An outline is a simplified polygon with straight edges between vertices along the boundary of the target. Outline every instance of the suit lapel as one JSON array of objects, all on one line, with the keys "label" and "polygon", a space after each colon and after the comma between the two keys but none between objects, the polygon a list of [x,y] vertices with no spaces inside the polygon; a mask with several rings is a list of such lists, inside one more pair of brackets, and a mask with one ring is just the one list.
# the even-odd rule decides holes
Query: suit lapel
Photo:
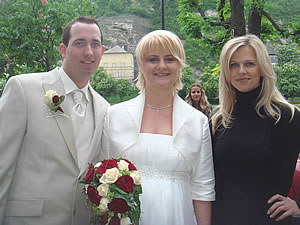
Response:
[{"label": "suit lapel", "polygon": [[[77,152],[75,141],[71,116],[67,100],[65,97],[65,101],[61,104],[61,106],[67,116],[58,115],[54,117],[60,130],[63,137],[73,158],[77,165],[78,165],[78,161]],[[60,95],[66,95],[65,92],[64,87],[59,74],[58,69],[58,68],[55,69],[49,72],[49,75],[46,76],[44,81],[43,86],[45,93],[49,90],[54,90]]]}]

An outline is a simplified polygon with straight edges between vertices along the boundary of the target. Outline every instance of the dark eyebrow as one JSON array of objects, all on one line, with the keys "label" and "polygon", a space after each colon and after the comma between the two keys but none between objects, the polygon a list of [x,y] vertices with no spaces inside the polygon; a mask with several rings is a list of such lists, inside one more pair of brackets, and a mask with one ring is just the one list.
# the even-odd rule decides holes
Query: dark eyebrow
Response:
[{"label": "dark eyebrow", "polygon": [[[77,38],[79,39],[75,39],[74,42],[79,41],[87,41],[83,38]],[[96,39],[93,39],[92,42],[96,42],[101,43],[101,41]]]}]

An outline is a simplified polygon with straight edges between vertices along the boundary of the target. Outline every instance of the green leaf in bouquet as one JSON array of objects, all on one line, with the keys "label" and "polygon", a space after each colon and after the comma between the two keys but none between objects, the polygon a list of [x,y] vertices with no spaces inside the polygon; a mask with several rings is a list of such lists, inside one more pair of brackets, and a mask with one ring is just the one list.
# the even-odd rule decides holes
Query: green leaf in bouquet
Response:
[{"label": "green leaf in bouquet", "polygon": [[58,104],[60,104],[64,101],[65,97],[64,95],[60,96],[59,99]]},{"label": "green leaf in bouquet", "polygon": [[51,105],[50,108],[52,111],[57,111],[58,107],[58,106]]},{"label": "green leaf in bouquet", "polygon": [[139,225],[140,210],[134,210],[132,209],[128,211],[128,214],[132,221],[131,222],[135,225]]},{"label": "green leaf in bouquet", "polygon": [[117,185],[113,184],[112,183],[109,187],[110,191],[115,191],[124,195],[128,195],[128,193],[120,189]]},{"label": "green leaf in bouquet", "polygon": [[138,195],[142,193],[142,185],[134,185],[133,189],[133,193],[135,194],[139,194]]}]

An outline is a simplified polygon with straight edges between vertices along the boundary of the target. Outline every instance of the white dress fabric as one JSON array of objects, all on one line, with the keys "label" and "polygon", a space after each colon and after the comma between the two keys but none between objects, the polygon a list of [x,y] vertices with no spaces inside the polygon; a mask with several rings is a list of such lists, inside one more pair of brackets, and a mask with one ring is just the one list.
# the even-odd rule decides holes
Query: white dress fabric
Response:
[{"label": "white dress fabric", "polygon": [[122,156],[133,162],[137,169],[141,173],[142,179],[142,184],[143,192],[141,196],[141,225],[195,225],[196,223],[192,202],[190,182],[190,176],[192,169],[188,162],[183,156],[173,145],[173,136],[147,133],[140,133],[139,135],[138,142],[133,146],[125,151]]}]

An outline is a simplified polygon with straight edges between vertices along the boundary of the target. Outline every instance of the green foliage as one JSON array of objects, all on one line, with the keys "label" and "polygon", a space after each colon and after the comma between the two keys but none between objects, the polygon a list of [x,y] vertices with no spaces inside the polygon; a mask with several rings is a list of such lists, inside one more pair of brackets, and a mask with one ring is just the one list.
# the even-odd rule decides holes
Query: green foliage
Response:
[{"label": "green foliage", "polygon": [[[1,3],[0,14],[0,74],[6,73],[9,77],[19,73],[24,73],[23,68],[31,72],[48,71],[58,65],[59,55],[58,48],[61,41],[62,28],[73,18],[80,15],[86,15],[93,16],[93,11],[95,11],[93,4],[90,0],[53,0],[43,4],[41,0],[18,0],[12,1],[6,0]],[[5,59],[6,54],[10,60]]]},{"label": "green foliage", "polygon": [[95,90],[97,92],[103,97],[106,99],[108,99],[108,97],[116,95],[116,87],[115,82],[116,82],[114,78],[110,76],[104,71],[103,67],[99,67],[95,73],[91,76],[91,85]]},{"label": "green foliage", "polygon": [[138,89],[134,89],[129,81],[124,79],[118,79],[120,80],[116,80],[116,94],[119,95],[121,103],[123,100],[124,102],[124,97],[127,96],[131,99],[132,98],[137,96],[138,94]]},{"label": "green foliage", "polygon": [[278,82],[277,83],[278,87],[283,95],[289,98],[293,98],[297,96],[300,96],[300,66],[292,63],[291,62],[287,62],[280,67],[274,67],[276,68],[275,70],[277,74],[278,78]]},{"label": "green foliage", "polygon": [[284,0],[266,0],[265,3],[265,10],[269,12],[276,22],[279,22],[283,27],[287,28],[291,22],[292,23],[299,22],[300,20],[300,7],[299,0],[288,0],[290,1]]},{"label": "green foliage", "polygon": [[299,96],[300,96],[300,52],[295,49],[293,45],[283,45],[276,47],[275,51],[278,58],[278,63],[274,68],[278,78],[277,84],[279,89],[284,95],[285,96],[293,99],[294,97]]},{"label": "green foliage", "polygon": [[281,45],[277,47],[276,46],[275,53],[278,59],[278,65],[282,65],[289,62],[296,64],[300,64],[300,52],[296,50],[294,46],[292,45]]},{"label": "green foliage", "polygon": [[[207,1],[193,0],[179,0],[179,9],[180,13],[179,17],[179,21],[182,31],[189,37],[196,38],[205,43],[211,43],[212,46],[218,45],[222,47],[225,42],[231,38],[230,32],[232,28],[233,20],[231,17],[231,12],[230,1],[225,1],[225,4],[220,11],[220,7],[219,2],[215,7],[218,11],[218,16],[208,16],[204,14],[207,9]],[[285,22],[290,25],[288,30],[286,26],[281,26],[282,22],[282,17],[275,18],[275,20],[284,31],[280,32],[276,30],[271,22],[262,13],[262,21],[260,25],[261,29],[260,33],[262,40],[271,39],[287,38],[288,37],[292,39],[295,43],[299,43],[300,40],[299,35],[294,35],[295,32],[299,32],[300,28],[299,18],[298,20],[283,17],[289,20]],[[260,12],[264,11],[272,15],[273,11],[272,4],[275,1],[251,0],[244,0],[244,9],[234,9],[240,12],[239,10],[244,10],[244,18],[237,18],[237,20],[244,20],[247,25],[248,22],[248,13],[255,8]],[[294,11],[293,7],[299,10],[299,5],[295,1],[291,5],[289,2],[288,7],[286,4],[282,5],[281,10],[290,9],[289,11]],[[277,0],[275,2],[282,2],[286,0]],[[270,4],[265,4],[266,1]],[[294,14],[300,15],[295,12]]]},{"label": "green foliage", "polygon": [[0,98],[2,94],[6,83],[6,81],[0,78]]},{"label": "green foliage", "polygon": [[200,82],[207,96],[208,100],[211,104],[218,104],[218,91],[219,73],[219,65],[217,64],[214,68],[208,67],[205,68],[205,72],[201,75],[201,82]]},{"label": "green foliage", "polygon": [[191,68],[189,67],[185,67],[183,71],[182,78],[181,80],[183,84],[183,88],[179,91],[178,90],[178,94],[183,100],[185,97],[188,93],[190,86],[195,83],[195,81],[192,76],[192,72],[193,73]]},{"label": "green foliage", "polygon": [[128,100],[137,96],[138,94],[138,89],[135,89],[128,80],[122,79],[117,80],[115,79],[111,76],[107,74],[103,68],[104,67],[99,67],[96,72],[92,75],[91,80],[91,85],[95,90],[97,92],[109,102],[113,104]]}]

